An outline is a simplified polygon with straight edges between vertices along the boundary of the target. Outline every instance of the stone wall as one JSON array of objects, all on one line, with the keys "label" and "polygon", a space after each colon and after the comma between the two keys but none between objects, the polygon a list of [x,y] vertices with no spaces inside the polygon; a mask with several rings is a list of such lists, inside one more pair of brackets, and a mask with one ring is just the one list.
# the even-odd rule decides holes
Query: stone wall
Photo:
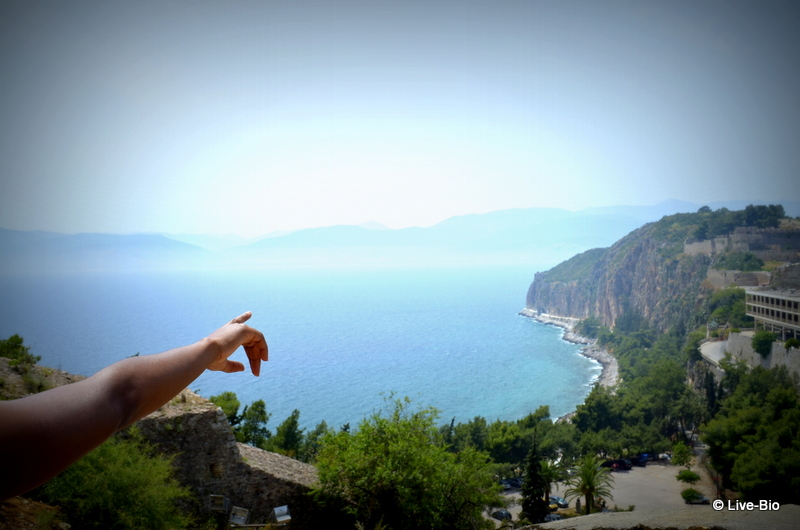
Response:
[{"label": "stone wall", "polygon": [[280,455],[236,442],[231,428],[222,410],[212,403],[188,390],[185,390],[168,404],[137,423],[143,435],[165,453],[173,455],[177,478],[195,492],[201,504],[191,507],[201,516],[209,514],[209,495],[222,495],[230,500],[231,505],[249,509],[251,522],[265,522],[274,507],[288,505],[292,516],[292,528],[321,528],[327,518],[307,494],[318,479],[314,466]]},{"label": "stone wall", "polygon": [[771,352],[768,356],[763,357],[752,349],[752,333],[731,333],[728,340],[727,351],[736,359],[742,360],[751,367],[760,366],[769,369],[778,366],[786,366],[789,372],[800,375],[800,350],[793,348],[787,350],[782,342],[773,342]]},{"label": "stone wall", "polygon": [[800,231],[791,228],[761,229],[749,227],[737,227],[731,235],[705,240],[687,239],[684,245],[684,253],[690,255],[704,255],[713,256],[729,252],[751,252],[764,261],[785,261],[794,263],[800,261]]},{"label": "stone wall", "polygon": [[716,289],[720,289],[730,285],[736,285],[741,287],[750,286],[754,287],[768,285],[770,281],[770,273],[764,271],[750,272],[746,272],[731,270],[725,270],[709,269],[707,275],[707,279]]}]

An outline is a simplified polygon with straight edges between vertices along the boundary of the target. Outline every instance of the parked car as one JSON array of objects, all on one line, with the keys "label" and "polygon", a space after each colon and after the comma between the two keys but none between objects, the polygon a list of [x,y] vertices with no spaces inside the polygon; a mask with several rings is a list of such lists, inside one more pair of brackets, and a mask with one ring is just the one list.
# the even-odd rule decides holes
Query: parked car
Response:
[{"label": "parked car", "polygon": [[512,519],[512,515],[506,510],[499,510],[492,513],[492,517],[498,520],[506,520],[511,521]]},{"label": "parked car", "polygon": [[503,489],[504,490],[512,489],[511,488],[511,484],[506,480],[502,480],[499,482]]},{"label": "parked car", "polygon": [[517,488],[521,488],[523,479],[522,477],[513,477],[515,478],[508,479],[507,482],[513,487]]},{"label": "parked car", "polygon": [[624,470],[628,470],[632,468],[630,460],[624,459],[615,459],[613,460],[607,460],[602,463],[600,467],[606,467],[616,471]]},{"label": "parked car", "polygon": [[560,515],[551,513],[552,514],[547,514],[544,518],[544,522],[547,522],[558,521],[562,519]]},{"label": "parked car", "polygon": [[636,466],[645,467],[648,459],[648,455],[644,454],[646,455],[641,455],[635,456],[630,458],[631,463]]},{"label": "parked car", "polygon": [[550,497],[550,501],[551,503],[555,503],[558,507],[559,508],[567,508],[569,507],[569,503],[563,498],[559,496],[551,495]]},{"label": "parked car", "polygon": [[630,460],[626,459],[618,459],[613,461],[612,469],[619,470],[628,470],[632,469],[632,464]]}]

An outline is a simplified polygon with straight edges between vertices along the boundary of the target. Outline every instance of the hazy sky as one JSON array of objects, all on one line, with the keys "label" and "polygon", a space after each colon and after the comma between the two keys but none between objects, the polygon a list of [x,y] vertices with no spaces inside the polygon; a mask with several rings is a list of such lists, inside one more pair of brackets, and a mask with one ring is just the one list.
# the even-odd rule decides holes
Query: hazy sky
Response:
[{"label": "hazy sky", "polygon": [[451,216],[516,207],[552,206],[570,209],[619,204],[653,204],[670,197],[699,203],[725,199],[800,200],[800,4],[732,1],[533,2],[4,2],[0,13],[0,228],[62,231],[234,233],[250,237],[276,230],[377,221],[394,228],[430,225]]}]

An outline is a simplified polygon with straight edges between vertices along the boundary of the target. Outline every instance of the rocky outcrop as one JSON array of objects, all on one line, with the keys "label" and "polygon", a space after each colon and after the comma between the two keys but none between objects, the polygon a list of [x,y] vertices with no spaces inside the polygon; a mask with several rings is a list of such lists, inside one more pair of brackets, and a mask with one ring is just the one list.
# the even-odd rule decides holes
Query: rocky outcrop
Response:
[{"label": "rocky outcrop", "polygon": [[800,289],[800,264],[788,264],[776,269],[771,273],[770,280],[770,288],[778,290],[793,289]]},{"label": "rocky outcrop", "polygon": [[701,284],[705,278],[712,258],[704,255],[691,256],[681,252],[684,243],[663,235],[664,227],[659,223],[647,224],[606,249],[595,249],[579,255],[546,272],[537,273],[527,295],[526,307],[539,312],[579,318],[597,316],[605,326],[613,327],[624,313],[628,313],[645,319],[656,328],[666,330],[694,313]]}]

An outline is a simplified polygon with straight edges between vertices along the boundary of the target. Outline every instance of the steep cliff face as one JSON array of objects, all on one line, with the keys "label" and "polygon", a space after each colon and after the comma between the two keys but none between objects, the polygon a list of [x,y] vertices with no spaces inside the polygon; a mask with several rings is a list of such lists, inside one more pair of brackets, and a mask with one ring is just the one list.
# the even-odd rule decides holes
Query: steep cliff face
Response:
[{"label": "steep cliff face", "polygon": [[665,330],[681,322],[692,313],[697,303],[701,285],[712,259],[703,255],[690,256],[682,253],[683,238],[693,227],[673,224],[666,218],[656,223],[650,223],[636,230],[607,249],[595,249],[574,257],[547,272],[537,273],[527,295],[527,307],[542,312],[579,318],[595,315],[606,325],[613,327],[621,316],[627,312],[645,319],[656,328]]}]

